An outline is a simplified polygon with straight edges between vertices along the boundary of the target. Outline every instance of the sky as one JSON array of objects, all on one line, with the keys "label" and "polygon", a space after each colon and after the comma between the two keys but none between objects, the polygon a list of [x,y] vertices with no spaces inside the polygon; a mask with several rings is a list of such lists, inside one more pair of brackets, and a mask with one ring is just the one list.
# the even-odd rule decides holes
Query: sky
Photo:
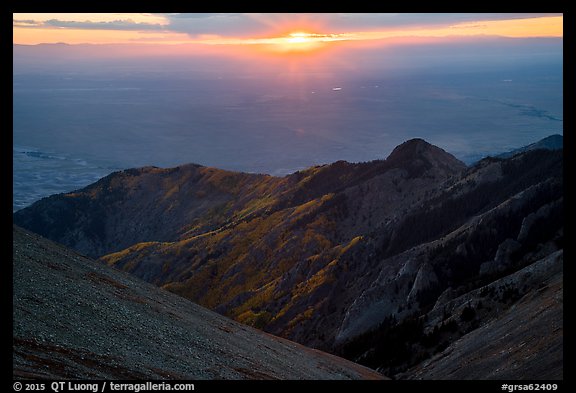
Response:
[{"label": "sky", "polygon": [[357,162],[385,158],[396,145],[415,137],[424,138],[468,163],[485,156],[526,145],[555,133],[563,134],[563,14],[479,14],[475,13],[345,14],[237,14],[93,14],[15,13],[13,17],[13,115],[14,210],[47,195],[78,189],[114,170],[150,165],[169,167],[191,162],[230,170],[283,175],[311,166],[342,160]]},{"label": "sky", "polygon": [[337,42],[381,42],[392,39],[405,38],[437,38],[463,36],[467,37],[494,36],[519,38],[538,37],[563,37],[563,14],[494,13],[490,14],[470,13],[411,13],[407,14],[361,13],[301,14],[279,13],[275,14],[237,13],[224,14],[214,13],[147,14],[143,13],[124,14],[118,13],[99,14],[95,13],[14,13],[13,18],[13,43],[29,45],[44,43],[90,44],[185,44],[222,45],[249,45],[266,48],[278,52],[295,52],[308,51]]}]

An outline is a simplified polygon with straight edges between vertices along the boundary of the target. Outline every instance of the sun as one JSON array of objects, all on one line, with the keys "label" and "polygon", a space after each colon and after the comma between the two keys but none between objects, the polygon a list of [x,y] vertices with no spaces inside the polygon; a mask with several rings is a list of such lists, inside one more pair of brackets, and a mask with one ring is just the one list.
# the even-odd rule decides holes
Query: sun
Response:
[{"label": "sun", "polygon": [[295,56],[306,55],[318,52],[325,53],[330,46],[335,43],[349,40],[351,35],[346,33],[327,33],[313,32],[297,29],[299,30],[286,31],[269,36],[238,38],[210,38],[195,41],[199,43],[218,45],[249,45],[259,52]]},{"label": "sun", "polygon": [[257,52],[272,54],[287,55],[301,57],[301,55],[306,55],[316,53],[324,53],[337,42],[344,42],[353,39],[353,34],[347,33],[328,33],[299,29],[285,30],[276,31],[276,34],[256,37],[228,38],[218,36],[205,38],[193,41],[197,43],[216,45],[227,45],[250,46]]},{"label": "sun", "polygon": [[286,40],[287,42],[291,44],[295,44],[311,42],[313,39],[314,35],[310,33],[302,32],[292,32],[287,35]]},{"label": "sun", "polygon": [[303,31],[294,31],[280,37],[278,37],[273,41],[276,47],[275,49],[281,52],[309,52],[321,48],[324,44],[324,42],[321,35],[316,34]]}]

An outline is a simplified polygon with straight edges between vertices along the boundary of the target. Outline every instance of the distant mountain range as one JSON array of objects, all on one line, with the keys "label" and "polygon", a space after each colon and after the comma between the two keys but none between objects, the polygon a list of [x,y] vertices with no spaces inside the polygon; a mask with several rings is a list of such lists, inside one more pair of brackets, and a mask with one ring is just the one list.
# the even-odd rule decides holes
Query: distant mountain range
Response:
[{"label": "distant mountain range", "polygon": [[14,223],[130,273],[241,322],[312,347],[319,348],[369,366],[395,378],[439,378],[562,379],[563,151],[546,148],[527,148],[507,158],[489,157],[469,167],[443,150],[418,138],[399,145],[386,160],[358,163],[339,162],[314,167],[283,177],[237,173],[191,164],[169,169],[150,167],[116,172],[79,191],[48,197],[14,214]]},{"label": "distant mountain range", "polygon": [[541,149],[548,150],[563,150],[563,135],[556,134],[547,137],[539,141],[529,145],[507,152],[498,155],[495,157],[502,158],[508,158],[523,152]]}]

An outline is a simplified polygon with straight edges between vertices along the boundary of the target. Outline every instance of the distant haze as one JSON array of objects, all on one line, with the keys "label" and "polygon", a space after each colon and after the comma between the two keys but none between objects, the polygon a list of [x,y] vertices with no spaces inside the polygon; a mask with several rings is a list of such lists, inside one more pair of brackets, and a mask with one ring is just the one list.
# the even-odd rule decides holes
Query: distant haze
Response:
[{"label": "distant haze", "polygon": [[451,39],[421,39],[409,43],[391,42],[387,45],[345,45],[306,56],[247,55],[219,48],[199,52],[196,45],[156,46],[51,44],[30,46],[14,45],[13,65],[14,209],[19,209],[47,194],[77,189],[116,169],[149,165],[167,167],[191,162],[232,170],[284,175],[312,165],[344,160],[357,162],[385,158],[395,146],[410,138],[419,137],[442,148],[468,163],[489,154],[496,154],[532,143],[551,134],[563,134],[562,38],[518,38],[484,37]]}]

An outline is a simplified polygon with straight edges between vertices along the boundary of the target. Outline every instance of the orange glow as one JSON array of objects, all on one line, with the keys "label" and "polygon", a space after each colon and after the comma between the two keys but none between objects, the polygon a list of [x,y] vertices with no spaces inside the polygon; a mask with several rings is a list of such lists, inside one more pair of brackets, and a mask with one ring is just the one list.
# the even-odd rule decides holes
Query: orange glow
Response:
[{"label": "orange glow", "polygon": [[92,44],[129,44],[148,43],[173,44],[190,43],[190,39],[188,35],[183,33],[165,32],[150,32],[106,30],[61,29],[57,28],[23,28],[13,27],[14,44],[32,45],[42,43]]},{"label": "orange glow", "polygon": [[[395,39],[442,38],[480,36],[496,36],[516,38],[537,37],[563,37],[563,16],[538,17],[519,19],[477,21],[433,27],[404,27],[384,29],[376,31],[338,31],[329,26],[321,26],[313,21],[309,15],[306,19],[296,20],[289,14],[280,22],[269,26],[271,34],[264,37],[226,37],[215,35],[198,35],[194,37],[181,32],[172,31],[163,17],[146,14],[135,14],[126,19],[127,15],[105,14],[81,14],[86,16],[77,16],[77,14],[47,14],[14,14],[13,44],[31,44],[64,42],[70,44],[140,43],[171,44],[189,43],[208,45],[223,45],[243,47],[250,45],[269,52],[284,54],[301,54],[314,52],[338,42],[374,42]],[[152,23],[159,26],[157,30],[142,31],[138,30],[90,29],[82,29],[70,27],[53,27],[41,24],[50,18],[56,18],[64,20],[83,20],[88,18],[92,21],[111,22],[119,19],[136,23]],[[259,16],[262,23],[266,22],[264,16]],[[36,26],[28,21],[38,21]],[[42,19],[37,15],[44,15]]]},{"label": "orange glow", "polygon": [[281,52],[295,52],[309,51],[320,48],[322,45],[322,41],[317,38],[314,34],[306,32],[293,32],[281,37],[273,38],[269,40],[269,43],[273,44],[272,49]]},{"label": "orange glow", "polygon": [[497,36],[513,38],[544,37],[563,37],[563,16],[556,17],[544,17],[523,19],[479,21],[468,23],[461,23],[445,27],[435,28],[395,30],[351,33],[351,39],[358,40],[373,40],[404,37],[432,37],[475,36],[485,35],[486,36]]},{"label": "orange glow", "polygon": [[384,42],[400,42],[407,43],[430,39],[479,36],[495,36],[515,38],[536,37],[563,37],[563,16],[557,17],[544,17],[521,19],[479,21],[471,23],[460,23],[445,27],[392,29],[380,31],[366,31],[328,34],[322,33],[313,33],[300,30],[277,36],[257,38],[226,38],[214,36],[204,40],[194,40],[194,42],[210,45],[231,45],[244,46],[248,45],[257,46],[268,53],[287,54],[304,54],[327,48],[331,44],[339,42],[371,42],[375,43]]},{"label": "orange glow", "polygon": [[[471,31],[482,30],[483,34],[492,35],[498,35],[515,38],[530,37],[563,37],[563,16],[556,17],[546,17],[527,19],[492,21],[488,21],[464,24],[460,25],[460,28],[466,29],[470,35]],[[475,26],[479,23],[482,26]]]},{"label": "orange glow", "polygon": [[209,37],[205,39],[191,41],[198,44],[214,45],[245,46],[251,46],[260,51],[278,54],[290,54],[295,55],[326,49],[328,43],[332,43],[338,41],[347,41],[352,37],[348,34],[328,34],[314,33],[303,31],[294,31],[283,35],[255,38],[227,38],[215,36]]}]

